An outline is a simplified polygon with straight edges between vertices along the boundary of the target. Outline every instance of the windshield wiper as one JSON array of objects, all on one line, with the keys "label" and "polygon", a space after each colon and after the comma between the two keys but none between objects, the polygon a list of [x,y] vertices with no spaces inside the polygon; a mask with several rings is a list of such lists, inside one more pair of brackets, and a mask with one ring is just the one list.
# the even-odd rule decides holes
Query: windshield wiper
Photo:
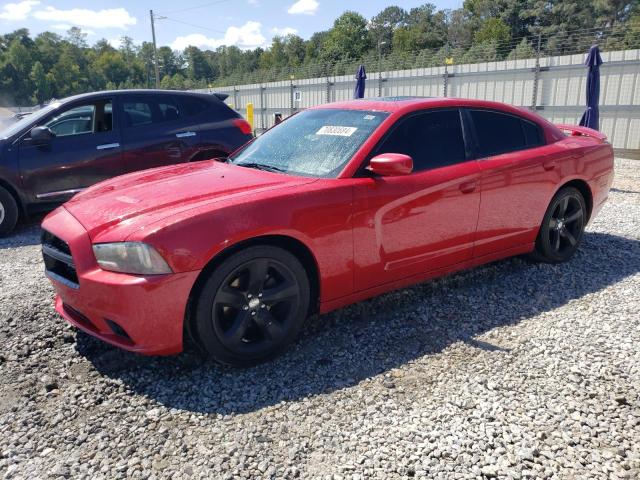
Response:
[{"label": "windshield wiper", "polygon": [[258,163],[238,163],[235,165],[239,166],[261,170],[266,171],[282,173],[286,172],[286,170],[275,166]]}]

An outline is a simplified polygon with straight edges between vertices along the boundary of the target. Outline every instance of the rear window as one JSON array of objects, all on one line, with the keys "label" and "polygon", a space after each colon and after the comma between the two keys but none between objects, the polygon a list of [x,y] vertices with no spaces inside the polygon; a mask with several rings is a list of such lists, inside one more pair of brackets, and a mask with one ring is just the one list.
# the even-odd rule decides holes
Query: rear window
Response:
[{"label": "rear window", "polygon": [[535,147],[544,144],[542,133],[538,126],[517,116],[493,111],[479,110],[470,110],[477,136],[478,154],[481,158]]},{"label": "rear window", "polygon": [[198,115],[210,108],[211,104],[206,100],[198,97],[186,96],[180,96],[180,102],[184,115],[189,117]]},{"label": "rear window", "polygon": [[531,122],[522,119],[522,124],[525,137],[526,144],[528,148],[531,148],[543,145],[545,144],[543,134],[541,128],[537,125]]}]

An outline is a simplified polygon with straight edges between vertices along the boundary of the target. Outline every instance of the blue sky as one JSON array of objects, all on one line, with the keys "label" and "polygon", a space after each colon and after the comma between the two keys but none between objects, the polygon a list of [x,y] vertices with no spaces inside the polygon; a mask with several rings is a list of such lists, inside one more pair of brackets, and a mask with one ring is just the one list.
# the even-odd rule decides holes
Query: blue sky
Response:
[{"label": "blue sky", "polygon": [[[236,45],[244,49],[268,45],[275,34],[296,33],[304,38],[309,38],[314,32],[330,28],[335,18],[346,10],[355,10],[369,19],[388,5],[399,5],[407,9],[426,3],[427,0],[406,0],[394,2],[387,0],[370,0],[354,2],[331,0],[185,0],[178,2],[171,0],[141,1],[132,2],[79,0],[50,1],[46,0],[12,0],[7,2],[0,1],[0,33],[6,33],[25,26],[34,34],[44,31],[54,31],[62,34],[72,26],[78,26],[87,33],[89,44],[105,37],[115,45],[121,36],[126,35],[132,37],[136,43],[150,39],[149,9],[153,8],[156,15],[167,17],[156,22],[156,32],[159,45],[169,45],[176,49],[182,49],[190,44],[206,48],[215,48],[220,45]],[[430,0],[439,8],[456,8],[462,5],[462,0]]]}]

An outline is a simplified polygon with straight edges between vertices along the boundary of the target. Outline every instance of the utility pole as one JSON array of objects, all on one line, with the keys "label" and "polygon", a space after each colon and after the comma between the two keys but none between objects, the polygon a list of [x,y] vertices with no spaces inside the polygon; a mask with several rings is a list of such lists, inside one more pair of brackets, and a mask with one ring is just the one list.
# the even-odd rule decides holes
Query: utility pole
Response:
[{"label": "utility pole", "polygon": [[158,89],[160,88],[159,70],[158,61],[155,30],[155,26],[153,10],[150,10],[150,18],[152,35],[153,43],[154,67],[155,73],[155,88]]},{"label": "utility pole", "polygon": [[382,46],[387,44],[387,42],[385,41],[380,40],[378,43],[378,97],[382,97],[382,85],[383,81],[382,76]]}]

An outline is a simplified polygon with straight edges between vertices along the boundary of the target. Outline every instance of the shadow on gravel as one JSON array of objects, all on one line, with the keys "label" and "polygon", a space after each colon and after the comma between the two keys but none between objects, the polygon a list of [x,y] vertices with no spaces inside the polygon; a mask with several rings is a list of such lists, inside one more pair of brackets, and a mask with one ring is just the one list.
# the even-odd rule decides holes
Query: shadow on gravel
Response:
[{"label": "shadow on gravel", "polygon": [[37,216],[26,222],[22,221],[16,225],[15,230],[4,236],[0,236],[0,250],[6,249],[40,244],[40,240],[41,232],[40,225],[44,216]]},{"label": "shadow on gravel", "polygon": [[[123,352],[83,334],[78,334],[77,351],[90,360],[101,374],[121,380],[133,392],[147,396],[168,407],[189,411],[227,414],[253,411],[281,402],[330,392],[357,384],[361,381],[421,357],[437,353],[458,340],[496,355],[503,355],[506,349],[472,338],[497,327],[514,324],[543,312],[557,308],[572,300],[600,290],[640,271],[640,241],[602,233],[588,233],[580,252],[569,263],[560,265],[533,264],[518,258],[504,261],[378,297],[313,320],[291,350],[283,356],[261,366],[245,370],[224,368],[190,353],[168,358],[149,358]],[[425,383],[433,376],[427,372]]]}]

